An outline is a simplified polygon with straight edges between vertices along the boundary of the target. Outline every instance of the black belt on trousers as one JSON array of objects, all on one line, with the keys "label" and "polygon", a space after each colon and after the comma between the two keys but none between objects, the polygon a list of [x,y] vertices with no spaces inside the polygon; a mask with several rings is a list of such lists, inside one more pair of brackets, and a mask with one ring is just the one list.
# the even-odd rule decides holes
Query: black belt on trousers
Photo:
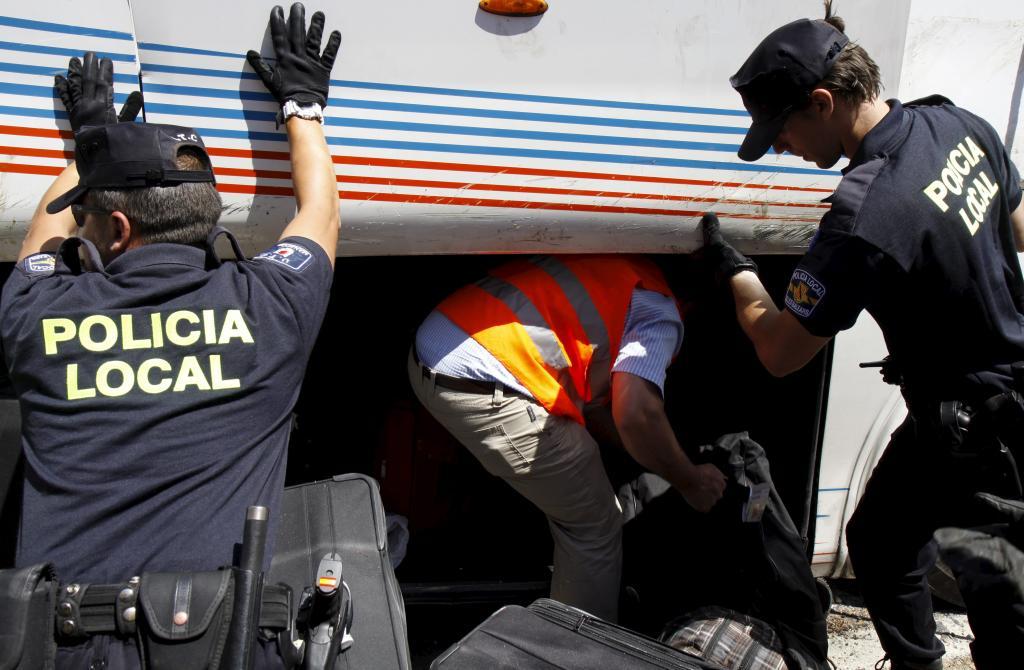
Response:
[{"label": "black belt on trousers", "polygon": [[413,346],[412,355],[415,363],[419,367],[424,378],[433,378],[435,385],[451,390],[467,393],[486,395],[492,395],[500,383],[504,395],[514,395],[525,397],[521,392],[498,382],[477,380],[453,377],[435,371],[420,362]]},{"label": "black belt on trousers", "polygon": [[[134,624],[137,599],[137,583],[130,582],[117,584],[63,584],[62,589],[67,591],[67,595],[75,598],[74,629],[62,629],[62,625],[72,613],[71,606],[58,600],[56,608],[57,630],[64,638],[79,638],[90,635],[125,633],[125,609],[133,609],[129,620]],[[288,586],[281,584],[264,584],[259,623],[259,627],[282,630],[290,628],[291,618],[291,592]]]}]

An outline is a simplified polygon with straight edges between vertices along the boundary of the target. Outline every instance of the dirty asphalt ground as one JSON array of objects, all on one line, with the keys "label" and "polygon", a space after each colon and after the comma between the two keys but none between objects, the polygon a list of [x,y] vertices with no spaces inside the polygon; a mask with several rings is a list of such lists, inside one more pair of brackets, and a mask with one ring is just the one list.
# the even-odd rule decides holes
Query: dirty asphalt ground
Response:
[{"label": "dirty asphalt ground", "polygon": [[[829,655],[839,670],[874,670],[876,662],[884,655],[866,610],[853,582],[845,580],[830,581],[833,591],[834,603],[828,617]],[[947,651],[943,660],[944,670],[973,670],[975,667],[971,659],[969,645],[973,639],[964,610],[935,601],[937,632]]]}]

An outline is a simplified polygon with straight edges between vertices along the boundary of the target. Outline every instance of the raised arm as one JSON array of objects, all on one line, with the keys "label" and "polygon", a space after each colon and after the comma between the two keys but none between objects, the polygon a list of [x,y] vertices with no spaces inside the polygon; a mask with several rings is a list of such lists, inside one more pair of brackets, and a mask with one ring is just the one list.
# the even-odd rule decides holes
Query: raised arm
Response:
[{"label": "raised arm", "polygon": [[1017,253],[1024,253],[1024,199],[1011,214],[1012,229]]},{"label": "raised arm", "polygon": [[767,371],[775,376],[782,377],[801,368],[831,339],[812,335],[790,312],[778,309],[766,291],[757,274],[757,266],[727,243],[721,235],[716,215],[709,213],[702,218],[701,227],[705,243],[704,253],[712,265],[718,282],[727,283],[733,295],[738,323],[753,345],[760,361]]},{"label": "raised arm", "polygon": [[307,33],[303,4],[294,3],[286,22],[282,7],[276,6],[271,10],[270,29],[276,61],[272,67],[255,51],[248,51],[247,60],[283,109],[280,117],[284,119],[289,140],[293,181],[297,204],[297,215],[283,230],[281,237],[302,236],[314,241],[324,249],[333,264],[337,250],[339,211],[335,172],[322,127],[323,115],[330,84],[330,74],[340,43],[340,33],[333,31],[322,54],[320,47],[325,18],[322,12],[313,13]]},{"label": "raised arm", "polygon": [[[115,112],[113,101],[113,65],[110,59],[96,57],[94,52],[86,52],[82,61],[75,57],[70,60],[67,75],[56,75],[54,88],[67,110],[71,128],[75,133],[84,126],[95,126],[134,121],[144,103],[138,90],[129,95],[119,114]],[[73,161],[47,190],[35,211],[19,253],[19,261],[32,254],[42,252],[55,252],[63,240],[74,235],[77,229],[71,208],[52,214],[46,213],[46,206],[58,196],[73,188],[78,183],[79,175]]]},{"label": "raised arm", "polygon": [[18,256],[18,262],[31,255],[42,252],[54,253],[65,239],[74,235],[77,228],[70,207],[52,215],[46,212],[46,205],[75,186],[79,180],[78,172],[73,161],[61,173],[44,194],[37,206],[28,228]]}]

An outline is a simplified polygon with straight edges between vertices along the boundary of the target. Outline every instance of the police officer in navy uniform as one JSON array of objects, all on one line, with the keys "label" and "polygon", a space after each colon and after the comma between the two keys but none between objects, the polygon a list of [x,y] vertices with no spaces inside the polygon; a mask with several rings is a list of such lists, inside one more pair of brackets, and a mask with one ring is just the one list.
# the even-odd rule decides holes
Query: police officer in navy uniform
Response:
[{"label": "police officer in navy uniform", "polygon": [[[24,494],[16,561],[19,566],[53,562],[63,583],[121,583],[145,572],[204,571],[231,564],[248,505],[266,505],[270,511],[270,538],[283,489],[291,414],[329,298],[337,240],[339,212],[335,172],[322,127],[330,72],[341,38],[335,31],[320,55],[323,13],[313,15],[307,37],[303,5],[295,4],[287,22],[279,6],[270,15],[276,62],[271,68],[253,51],[248,59],[280,104],[289,143],[297,210],[276,244],[251,260],[221,262],[212,250],[221,204],[205,145],[193,129],[132,122],[139,105],[114,116],[111,61],[87,54],[83,63],[73,58],[67,77],[58,77],[57,87],[76,132],[75,159],[46,192],[31,222],[15,268],[3,291],[0,326],[4,355],[21,405],[25,462]],[[57,667],[139,667],[139,654],[131,637],[71,635],[60,640]],[[266,646],[256,665],[282,665],[273,647]]]},{"label": "police officer in navy uniform", "polygon": [[764,367],[778,377],[802,368],[838,332],[852,326],[863,309],[879,322],[891,356],[886,376],[900,375],[911,417],[895,432],[846,530],[851,561],[883,647],[894,668],[941,668],[942,644],[936,637],[927,574],[937,559],[932,533],[941,526],[968,525],[976,491],[998,492],[1006,484],[1004,462],[979,453],[959,453],[948,436],[960,427],[943,424],[939,409],[950,400],[975,409],[1014,386],[1010,365],[1024,359],[1024,286],[1016,252],[1024,249],[1024,218],[1018,174],[991,125],[939,96],[905,104],[881,100],[878,68],[865,51],[845,36],[843,23],[826,2],[826,20],[797,20],[770,33],[731,79],[753,120],[739,151],[742,160],[757,160],[771,147],[830,169],[843,155],[850,159],[807,253],[793,273],[782,310],[776,307],[758,279],[756,266],[724,241],[713,213],[703,218],[704,251],[718,278],[730,287],[740,326],[750,338]]}]

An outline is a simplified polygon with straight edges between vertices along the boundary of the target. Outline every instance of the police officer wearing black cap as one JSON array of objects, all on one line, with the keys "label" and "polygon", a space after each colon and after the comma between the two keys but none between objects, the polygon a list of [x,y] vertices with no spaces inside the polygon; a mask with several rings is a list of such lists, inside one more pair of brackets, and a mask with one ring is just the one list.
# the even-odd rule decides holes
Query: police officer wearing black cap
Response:
[{"label": "police officer wearing black cap", "polygon": [[740,326],[750,338],[763,365],[778,377],[802,368],[836,333],[850,327],[865,309],[879,322],[891,356],[886,377],[900,377],[911,417],[895,432],[846,531],[851,560],[882,645],[895,668],[941,668],[942,645],[936,637],[927,574],[937,559],[932,533],[939,527],[969,524],[976,491],[1004,491],[1012,478],[1005,459],[952,438],[963,436],[962,426],[942,418],[942,407],[981,409],[989,398],[1014,390],[1011,364],[1024,360],[1024,285],[1016,251],[1024,251],[1024,217],[1019,176],[991,125],[939,96],[908,103],[881,100],[879,69],[864,50],[847,39],[842,22],[826,2],[826,20],[795,20],[766,36],[731,80],[753,120],[738,154],[744,160],[757,160],[773,147],[829,169],[844,155],[850,159],[807,253],[793,273],[782,310],[778,310],[758,279],[756,265],[725,242],[713,213],[702,219],[706,255],[717,277],[731,288]]},{"label": "police officer wearing black cap", "polygon": [[[67,76],[56,80],[75,132],[75,160],[51,185],[32,219],[15,268],[3,291],[0,330],[4,354],[21,407],[26,470],[17,557],[19,567],[52,561],[71,595],[91,592],[87,584],[123,584],[143,573],[213,571],[231,563],[249,505],[270,507],[270,538],[282,492],[292,411],[329,298],[338,233],[339,208],[335,173],[322,127],[331,70],[341,37],[335,31],[320,54],[324,14],[314,13],[307,33],[303,5],[295,4],[287,22],[279,6],[270,14],[275,66],[251,51],[249,60],[279,103],[288,137],[297,210],[275,246],[246,261],[231,238],[239,262],[221,262],[213,249],[221,207],[208,154],[199,135],[189,128],[132,122],[142,101],[134,95],[118,119],[113,110],[111,61],[87,54],[83,63],[73,58]],[[116,621],[59,619],[57,667],[139,667],[139,651],[122,626],[145,619],[133,610]],[[206,624],[176,609],[170,637],[178,644]],[[256,666],[281,664],[269,646]],[[113,635],[89,635],[104,628]]]}]

